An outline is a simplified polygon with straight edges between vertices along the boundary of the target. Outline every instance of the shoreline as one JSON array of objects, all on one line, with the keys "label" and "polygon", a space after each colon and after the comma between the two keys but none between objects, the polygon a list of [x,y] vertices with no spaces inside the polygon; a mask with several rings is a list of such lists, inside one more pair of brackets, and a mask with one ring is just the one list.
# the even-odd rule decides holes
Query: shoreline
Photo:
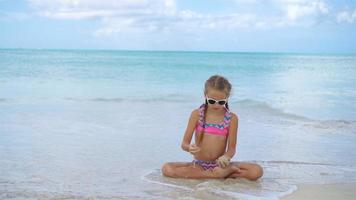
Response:
[{"label": "shoreline", "polygon": [[351,200],[355,199],[356,193],[356,183],[341,183],[339,184],[301,184],[297,185],[297,190],[290,194],[282,197],[279,199],[284,200],[316,200],[314,199],[331,200],[340,199],[347,200]]}]

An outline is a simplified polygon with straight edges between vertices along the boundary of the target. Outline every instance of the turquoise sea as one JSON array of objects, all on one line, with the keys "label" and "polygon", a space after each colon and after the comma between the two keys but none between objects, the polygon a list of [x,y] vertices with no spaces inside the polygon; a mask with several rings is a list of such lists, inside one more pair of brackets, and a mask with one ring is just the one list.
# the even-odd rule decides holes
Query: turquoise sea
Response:
[{"label": "turquoise sea", "polygon": [[[297,54],[275,53],[190,52],[143,51],[0,49],[0,199],[218,199],[277,199],[296,190],[299,183],[356,183],[356,55]],[[222,75],[229,79],[233,86],[229,107],[240,117],[237,153],[233,160],[259,163],[264,167],[265,175],[261,180],[254,182],[243,180],[182,180],[162,177],[159,170],[162,164],[169,161],[191,161],[193,157],[179,148],[190,112],[203,103],[203,87],[205,80],[215,74]]]}]

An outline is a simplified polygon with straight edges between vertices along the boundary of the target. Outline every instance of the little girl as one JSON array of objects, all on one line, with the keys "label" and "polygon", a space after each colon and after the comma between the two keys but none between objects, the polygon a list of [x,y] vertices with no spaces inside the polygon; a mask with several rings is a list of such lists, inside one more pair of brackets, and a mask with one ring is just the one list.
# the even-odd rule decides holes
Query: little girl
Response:
[{"label": "little girl", "polygon": [[[208,79],[205,83],[204,96],[205,94],[205,103],[198,108],[192,111],[184,136],[182,144],[182,149],[190,153],[194,156],[194,161],[187,163],[176,162],[172,163],[165,163],[162,168],[163,175],[175,178],[193,178],[197,179],[214,178],[246,178],[250,180],[256,180],[262,176],[263,170],[259,165],[250,163],[234,163],[230,162],[231,158],[235,155],[237,138],[238,118],[236,114],[230,112],[228,105],[228,100],[231,90],[231,85],[228,80],[221,76],[215,75]],[[195,131],[195,143],[191,144],[192,137]]]}]

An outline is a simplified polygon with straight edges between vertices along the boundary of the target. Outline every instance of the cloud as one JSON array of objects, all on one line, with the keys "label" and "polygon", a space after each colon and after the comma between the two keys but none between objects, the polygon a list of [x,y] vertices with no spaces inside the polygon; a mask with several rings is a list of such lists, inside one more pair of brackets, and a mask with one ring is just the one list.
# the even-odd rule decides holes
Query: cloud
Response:
[{"label": "cloud", "polygon": [[99,1],[95,0],[27,0],[36,11],[39,16],[60,20],[101,20],[103,27],[98,28],[93,34],[97,36],[104,35],[110,35],[124,31],[126,32],[139,31],[143,32],[163,29],[169,21],[176,19],[176,6],[174,0],[103,0]]},{"label": "cloud", "polygon": [[104,0],[99,1],[95,0],[28,0],[33,7],[39,11],[38,14],[46,17],[58,19],[87,19],[96,18],[121,17],[139,16],[152,15],[167,15],[171,14],[175,12],[175,4],[174,0]]},{"label": "cloud", "polygon": [[309,2],[297,3],[290,3],[286,5],[287,9],[286,8],[287,16],[289,19],[294,21],[301,18],[306,17],[321,15],[330,13],[329,12],[329,9],[327,5],[323,2],[319,1],[307,1]]},{"label": "cloud", "polygon": [[95,32],[95,36],[109,35],[123,31],[136,32],[152,32],[171,33],[175,32],[196,33],[200,33],[208,31],[224,30],[226,31],[252,27],[256,20],[253,15],[236,13],[227,15],[209,15],[203,14],[189,10],[184,10],[178,12],[173,15],[165,16],[164,18],[152,16],[148,17],[138,17],[121,19],[117,18],[109,18],[104,21],[105,26],[99,29]]},{"label": "cloud", "polygon": [[[332,10],[330,6],[322,0],[230,0],[233,4],[249,6],[252,8],[247,12],[243,10],[224,14],[208,14],[186,9],[178,11],[175,0],[103,0],[99,1],[95,0],[28,0],[39,16],[56,19],[90,20],[95,19],[101,21],[102,26],[95,30],[94,36],[105,36],[120,33],[140,33],[157,32],[166,33],[175,32],[200,33],[206,31],[234,31],[242,29],[265,29],[294,26],[310,26],[330,20],[330,17],[334,17],[334,21],[341,23],[346,22],[351,23],[355,21],[355,12],[342,12],[337,15],[331,13]],[[263,10],[274,9],[273,12],[253,12],[253,8],[257,6]]]},{"label": "cloud", "polygon": [[337,22],[340,23],[346,22],[348,23],[352,23],[356,22],[356,10],[352,11],[354,12],[350,11],[342,11],[337,14]]}]

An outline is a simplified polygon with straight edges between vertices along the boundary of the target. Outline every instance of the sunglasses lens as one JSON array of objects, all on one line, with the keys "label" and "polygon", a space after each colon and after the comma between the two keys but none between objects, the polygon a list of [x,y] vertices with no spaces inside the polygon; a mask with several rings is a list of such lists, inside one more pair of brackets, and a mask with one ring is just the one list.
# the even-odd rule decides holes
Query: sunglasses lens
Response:
[{"label": "sunglasses lens", "polygon": [[216,101],[211,99],[209,99],[208,102],[210,104],[215,104]]},{"label": "sunglasses lens", "polygon": [[218,101],[219,105],[225,105],[226,101]]}]

